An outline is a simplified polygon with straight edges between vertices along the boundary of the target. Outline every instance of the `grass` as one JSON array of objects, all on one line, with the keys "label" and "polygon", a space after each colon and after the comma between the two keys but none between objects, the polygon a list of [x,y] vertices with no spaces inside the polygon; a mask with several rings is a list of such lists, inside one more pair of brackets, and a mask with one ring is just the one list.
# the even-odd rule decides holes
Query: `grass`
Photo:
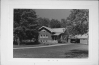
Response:
[{"label": "grass", "polygon": [[50,44],[45,44],[41,43],[43,44],[37,43],[39,44],[32,44],[34,43],[30,44],[24,45],[26,44],[20,45],[13,45],[13,48],[26,47],[31,47],[44,46],[52,45],[61,44],[68,44],[66,43],[62,43]]},{"label": "grass", "polygon": [[88,56],[88,50],[81,50],[76,49],[72,50],[68,51],[70,52],[65,53],[67,59],[68,58],[87,58]]},{"label": "grass", "polygon": [[21,49],[14,49],[13,52],[13,57],[16,58],[88,58],[88,45],[84,44],[72,44],[68,45],[64,45],[60,46],[49,47],[39,48],[35,48]]}]

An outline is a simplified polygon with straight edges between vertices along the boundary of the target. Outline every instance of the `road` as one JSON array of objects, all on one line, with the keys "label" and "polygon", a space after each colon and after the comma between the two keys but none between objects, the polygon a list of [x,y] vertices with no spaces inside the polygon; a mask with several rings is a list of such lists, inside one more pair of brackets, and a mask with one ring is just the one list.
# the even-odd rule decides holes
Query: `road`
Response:
[{"label": "road", "polygon": [[27,48],[23,47],[25,48],[13,49],[13,57],[16,58],[65,58],[66,57],[66,53],[70,51],[70,50],[77,49],[81,50],[79,49],[84,50],[88,50],[88,45],[82,44],[71,44],[67,45],[62,45],[47,47],[42,47],[38,48],[40,47],[36,48]]}]

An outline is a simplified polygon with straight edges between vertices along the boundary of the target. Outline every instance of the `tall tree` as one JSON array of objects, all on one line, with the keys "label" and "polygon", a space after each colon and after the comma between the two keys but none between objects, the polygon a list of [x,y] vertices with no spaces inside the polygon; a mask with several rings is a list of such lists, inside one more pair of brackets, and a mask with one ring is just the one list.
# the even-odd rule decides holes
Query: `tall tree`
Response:
[{"label": "tall tree", "polygon": [[[89,10],[87,9],[73,9],[71,12],[71,13],[67,19],[68,22],[69,20],[69,26],[71,26],[69,31],[72,31],[69,33],[74,34],[72,35],[80,34],[84,34],[88,32],[88,25],[89,19],[88,21],[89,17]],[[72,32],[73,32],[74,33],[72,33]]]},{"label": "tall tree", "polygon": [[39,27],[44,26],[49,27],[50,21],[48,18],[38,18],[38,23]]},{"label": "tall tree", "polygon": [[37,33],[37,26],[38,28],[37,24],[36,19],[37,21],[37,16],[35,11],[31,9],[14,9],[14,35],[16,36],[17,34],[17,38],[18,37],[20,41],[24,38],[28,37],[28,35],[26,33],[27,30],[29,30],[33,32],[35,32],[36,31]]},{"label": "tall tree", "polygon": [[66,19],[61,19],[61,27],[62,27],[66,28],[67,24],[67,23]]},{"label": "tall tree", "polygon": [[53,19],[52,19],[50,23],[50,27],[53,28],[60,28],[61,26],[61,25],[60,21]]}]

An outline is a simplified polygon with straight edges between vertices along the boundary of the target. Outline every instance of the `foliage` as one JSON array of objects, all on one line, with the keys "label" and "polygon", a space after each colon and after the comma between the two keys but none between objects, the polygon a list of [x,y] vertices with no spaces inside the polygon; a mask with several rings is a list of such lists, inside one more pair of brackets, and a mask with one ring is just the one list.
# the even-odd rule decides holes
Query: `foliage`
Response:
[{"label": "foliage", "polygon": [[37,19],[39,27],[44,26],[49,27],[50,25],[50,20],[47,18],[38,18],[38,21]]},{"label": "foliage", "polygon": [[61,22],[55,19],[50,20],[47,18],[38,18],[38,21],[37,19],[39,27],[44,26],[52,28],[60,28],[61,26]]},{"label": "foliage", "polygon": [[73,9],[71,12],[71,13],[67,19],[67,21],[69,21],[68,25],[66,25],[70,27],[68,30],[70,34],[74,35],[87,33],[88,31],[88,25],[89,19],[88,21],[89,17],[89,10],[85,9]]},{"label": "foliage", "polygon": [[[31,9],[14,9],[14,25],[15,23],[14,27],[15,29],[18,25],[19,28],[19,26],[30,29],[30,27],[32,27],[33,25],[33,27],[37,25],[36,18],[37,20],[37,16],[35,11]],[[35,29],[35,28],[34,27],[34,29]]]},{"label": "foliage", "polygon": [[60,28],[61,26],[61,25],[60,21],[53,19],[52,19],[50,23],[50,27],[53,28]]},{"label": "foliage", "polygon": [[[37,23],[37,16],[35,11],[31,9],[14,9],[14,35],[16,36],[17,35],[21,42],[21,40],[28,37],[29,36],[31,36],[31,34],[36,33],[37,33],[38,24]],[[27,33],[27,30],[32,32],[31,33],[30,35],[26,35],[30,33],[31,32]],[[34,36],[33,34],[32,36]],[[32,37],[30,37],[30,38],[31,38]]]},{"label": "foliage", "polygon": [[67,35],[68,38],[68,35],[74,35],[87,33],[89,28],[88,26],[89,20],[89,10],[87,9],[75,9],[71,10],[71,14],[66,18],[68,19],[61,19],[61,21],[59,21],[56,19],[49,20],[48,18],[38,18],[36,14],[35,10],[31,9],[14,9],[14,31],[13,29],[14,33],[14,38],[17,37],[15,38],[19,38],[20,41],[23,39],[36,38],[37,40],[38,35],[37,37],[38,33],[38,28],[40,28],[42,26],[46,26],[52,28],[59,28],[63,27],[61,28],[66,28],[66,30],[64,34],[62,35]]},{"label": "foliage", "polygon": [[61,19],[61,27],[66,28],[67,24],[67,23],[66,19]]}]

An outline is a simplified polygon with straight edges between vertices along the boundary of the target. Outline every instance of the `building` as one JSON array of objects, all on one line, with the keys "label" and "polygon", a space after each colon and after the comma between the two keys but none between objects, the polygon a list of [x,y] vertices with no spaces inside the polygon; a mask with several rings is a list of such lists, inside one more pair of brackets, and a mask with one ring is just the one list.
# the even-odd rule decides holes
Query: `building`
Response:
[{"label": "building", "polygon": [[69,39],[69,43],[77,43],[84,44],[88,44],[88,33],[86,34],[80,35],[76,35],[70,38]]},{"label": "building", "polygon": [[50,28],[45,26],[41,26],[43,27],[39,28],[39,34],[38,41],[41,43],[48,44],[52,44],[57,43],[62,40],[62,35],[65,31],[67,29],[63,28]]},{"label": "building", "polygon": [[81,44],[88,44],[88,34],[84,34],[82,35],[78,35],[75,37],[79,39]]}]

